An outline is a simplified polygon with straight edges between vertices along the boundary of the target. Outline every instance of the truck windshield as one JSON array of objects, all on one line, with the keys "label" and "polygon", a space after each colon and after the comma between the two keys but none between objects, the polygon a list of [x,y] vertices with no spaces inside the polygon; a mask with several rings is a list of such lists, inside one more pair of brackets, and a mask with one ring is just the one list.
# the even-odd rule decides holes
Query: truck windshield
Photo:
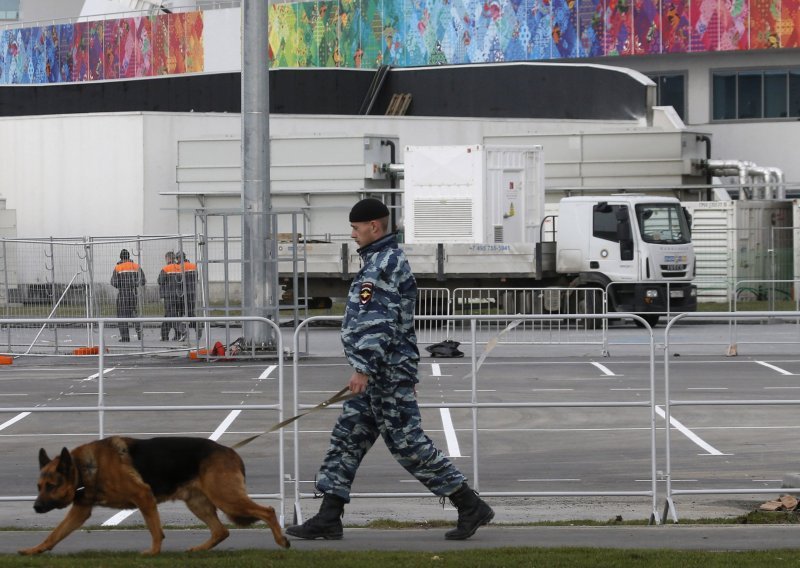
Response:
[{"label": "truck windshield", "polygon": [[637,219],[641,236],[644,242],[668,244],[684,244],[690,242],[690,233],[687,221],[679,204],[657,204],[639,204],[635,206]]}]

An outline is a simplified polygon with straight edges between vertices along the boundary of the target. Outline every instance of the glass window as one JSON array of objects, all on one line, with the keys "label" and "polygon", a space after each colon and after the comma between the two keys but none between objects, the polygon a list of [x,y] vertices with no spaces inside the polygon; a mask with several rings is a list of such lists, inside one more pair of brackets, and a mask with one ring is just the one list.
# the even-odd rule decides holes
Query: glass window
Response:
[{"label": "glass window", "polygon": [[680,206],[673,204],[648,204],[644,205],[636,205],[636,215],[642,239],[646,242],[668,244],[682,244],[690,242],[690,234],[687,220]]},{"label": "glass window", "polygon": [[738,118],[743,119],[762,118],[762,73],[740,73],[738,76]]},{"label": "glass window", "polygon": [[617,210],[621,207],[616,205],[610,206],[605,202],[594,206],[593,211],[593,237],[616,242],[619,242],[617,226]]},{"label": "glass window", "polygon": [[769,71],[764,73],[764,118],[782,118],[787,116],[787,75],[785,71]]},{"label": "glass window", "polygon": [[794,71],[789,73],[789,94],[788,115],[791,117],[800,117],[800,71]]},{"label": "glass window", "polygon": [[736,75],[733,73],[715,73],[713,76],[713,119],[717,120],[736,119]]},{"label": "glass window", "polygon": [[672,106],[680,117],[685,120],[685,104],[684,75],[679,75],[662,75],[657,77],[656,82],[658,86],[658,105],[665,106]]}]

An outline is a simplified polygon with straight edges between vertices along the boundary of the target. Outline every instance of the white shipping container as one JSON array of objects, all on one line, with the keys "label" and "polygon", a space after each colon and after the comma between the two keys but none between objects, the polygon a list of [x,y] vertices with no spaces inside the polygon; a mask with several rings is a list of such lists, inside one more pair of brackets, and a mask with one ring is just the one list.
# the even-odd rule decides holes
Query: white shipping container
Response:
[{"label": "white shipping container", "polygon": [[543,153],[541,146],[485,146],[481,144],[464,146],[406,146],[404,154],[404,207],[405,241],[409,243],[537,243],[544,207]]}]

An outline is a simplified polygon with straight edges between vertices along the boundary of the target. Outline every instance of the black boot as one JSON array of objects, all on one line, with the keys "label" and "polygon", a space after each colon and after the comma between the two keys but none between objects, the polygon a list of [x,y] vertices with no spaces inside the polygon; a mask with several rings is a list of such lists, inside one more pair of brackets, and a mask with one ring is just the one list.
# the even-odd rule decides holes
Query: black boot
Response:
[{"label": "black boot", "polygon": [[285,532],[289,535],[305,539],[316,539],[320,538],[328,540],[340,540],[343,536],[343,528],[341,520],[344,510],[345,500],[333,494],[325,494],[318,513],[301,525],[296,525],[286,528]]},{"label": "black boot", "polygon": [[450,501],[458,509],[458,519],[456,528],[445,533],[445,538],[449,540],[465,540],[472,536],[480,526],[487,524],[494,518],[494,511],[465,482],[456,492],[449,496]]}]

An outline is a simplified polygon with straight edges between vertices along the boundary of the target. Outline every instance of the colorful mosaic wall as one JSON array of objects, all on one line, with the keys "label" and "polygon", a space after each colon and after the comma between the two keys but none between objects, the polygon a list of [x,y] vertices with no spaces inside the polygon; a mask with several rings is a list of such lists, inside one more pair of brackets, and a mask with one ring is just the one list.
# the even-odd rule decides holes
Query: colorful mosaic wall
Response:
[{"label": "colorful mosaic wall", "polygon": [[274,66],[325,66],[374,67],[382,63],[403,66],[573,58],[643,54],[800,47],[800,0],[379,0],[340,0],[273,5],[271,10],[270,53]]},{"label": "colorful mosaic wall", "polygon": [[0,84],[34,84],[88,81],[166,75],[204,71],[203,16],[201,12],[195,12],[75,23],[28,28],[0,30]]},{"label": "colorful mosaic wall", "polygon": [[[337,0],[274,4],[270,8],[269,55],[272,67],[337,66],[373,68],[383,63],[404,66],[596,57],[608,56],[800,47],[800,0]],[[238,15],[228,27],[211,29],[212,13],[195,12],[7,30],[0,30],[0,84],[48,83],[142,77],[219,70],[204,63],[204,41],[213,35],[216,45],[239,40]],[[221,53],[213,56],[229,60],[227,70],[240,69],[239,53],[232,45],[230,59]]]}]

